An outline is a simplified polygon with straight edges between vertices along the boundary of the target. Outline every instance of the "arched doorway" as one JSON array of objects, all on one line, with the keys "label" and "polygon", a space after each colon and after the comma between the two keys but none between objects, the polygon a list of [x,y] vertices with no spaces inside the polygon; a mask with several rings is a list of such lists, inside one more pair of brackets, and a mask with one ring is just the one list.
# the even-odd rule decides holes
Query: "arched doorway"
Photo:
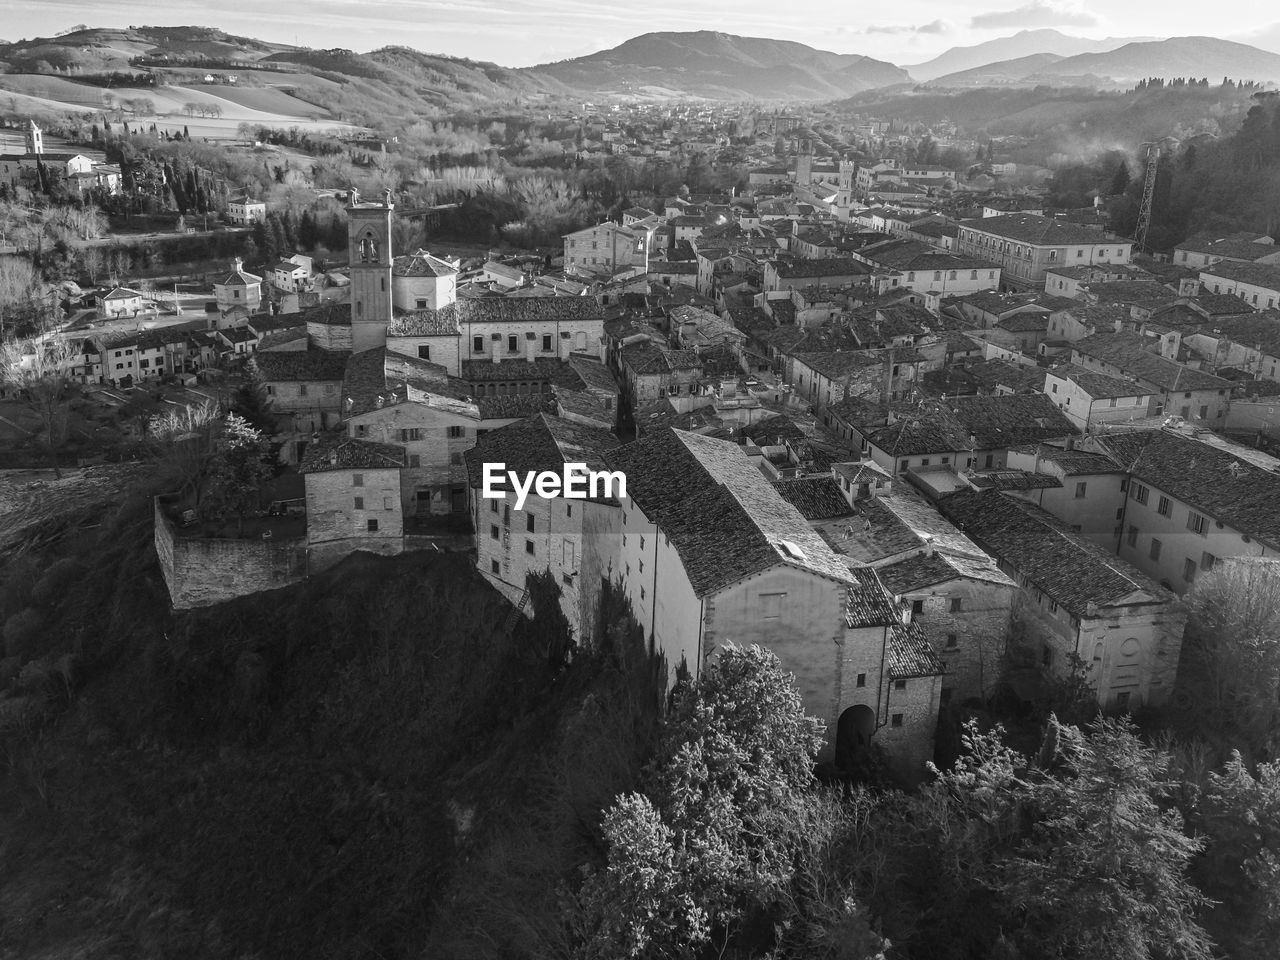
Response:
[{"label": "arched doorway", "polygon": [[838,769],[849,770],[856,768],[859,757],[869,749],[876,725],[874,712],[867,705],[855,705],[842,712],[837,722],[835,753],[835,763]]}]

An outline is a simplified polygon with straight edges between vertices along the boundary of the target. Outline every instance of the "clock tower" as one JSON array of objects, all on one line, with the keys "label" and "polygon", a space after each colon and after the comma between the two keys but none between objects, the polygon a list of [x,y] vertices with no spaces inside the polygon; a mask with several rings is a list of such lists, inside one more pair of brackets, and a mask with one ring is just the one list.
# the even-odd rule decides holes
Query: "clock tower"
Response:
[{"label": "clock tower", "polygon": [[392,270],[391,225],[394,207],[389,190],[383,192],[381,201],[362,201],[353,187],[347,208],[351,294],[352,348],[354,353],[385,346],[387,327],[392,319]]}]

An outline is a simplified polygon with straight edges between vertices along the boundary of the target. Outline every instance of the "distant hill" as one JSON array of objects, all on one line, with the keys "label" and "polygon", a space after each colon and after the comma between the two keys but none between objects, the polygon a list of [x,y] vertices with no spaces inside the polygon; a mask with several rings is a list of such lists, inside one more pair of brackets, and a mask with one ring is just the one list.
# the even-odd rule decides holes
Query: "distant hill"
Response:
[{"label": "distant hill", "polygon": [[521,72],[552,78],[567,86],[594,92],[635,92],[643,88],[658,87],[695,96],[724,99],[816,100],[845,97],[860,91],[906,82],[911,78],[899,67],[864,56],[821,51],[796,42],[736,36],[712,31],[650,33],[632,39],[612,49],[561,62],[536,66]]},{"label": "distant hill", "polygon": [[1022,30],[1013,35],[966,47],[953,47],[930,61],[904,67],[916,81],[925,82],[944,76],[1012,60],[1017,60],[1037,54],[1054,54],[1063,58],[1089,53],[1105,52],[1132,42],[1137,38],[1110,38],[1099,40],[1070,36],[1053,29]]},{"label": "distant hill", "polygon": [[1207,77],[1211,83],[1218,83],[1224,76],[1239,80],[1280,81],[1280,56],[1245,44],[1211,37],[1178,37],[1160,41],[1130,43],[1105,53],[1083,54],[1062,59],[1038,72],[1037,77],[1064,78],[1091,75],[1125,83],[1148,77]]},{"label": "distant hill", "polygon": [[925,87],[945,89],[968,87],[999,86],[1024,80],[1028,76],[1042,72],[1065,57],[1052,53],[1038,53],[1024,57],[987,64],[967,70],[941,76],[927,82]]}]

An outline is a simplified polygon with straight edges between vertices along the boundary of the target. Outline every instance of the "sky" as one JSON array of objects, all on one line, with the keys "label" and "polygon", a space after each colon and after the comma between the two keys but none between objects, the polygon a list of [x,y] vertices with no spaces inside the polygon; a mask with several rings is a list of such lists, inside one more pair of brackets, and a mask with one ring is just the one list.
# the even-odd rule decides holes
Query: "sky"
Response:
[{"label": "sky", "polygon": [[393,44],[518,67],[569,58],[612,47],[631,37],[651,31],[711,30],[796,41],[835,52],[863,54],[902,65],[923,62],[953,46],[965,46],[1028,29],[1050,27],[1072,35],[1095,38],[1211,35],[1252,42],[1280,53],[1280,9],[1268,16],[1259,0],[1218,0],[1211,4],[1181,0],[989,0],[909,0],[863,5],[844,0],[798,9],[775,0],[655,0],[626,4],[611,0],[295,0],[291,3],[231,0],[0,0],[0,39],[10,41],[54,34],[80,24],[96,27],[197,24],[218,27],[232,34],[319,48],[342,47],[362,52]]}]

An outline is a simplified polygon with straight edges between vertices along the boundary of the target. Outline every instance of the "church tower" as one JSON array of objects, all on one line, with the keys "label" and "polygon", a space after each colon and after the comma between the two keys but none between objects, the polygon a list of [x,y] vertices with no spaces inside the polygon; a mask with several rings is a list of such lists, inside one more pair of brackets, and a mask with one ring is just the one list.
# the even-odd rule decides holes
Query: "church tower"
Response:
[{"label": "church tower", "polygon": [[381,202],[364,202],[359,199],[357,191],[353,187],[347,209],[351,292],[352,350],[358,352],[384,346],[386,341],[386,329],[392,318],[392,270],[391,225],[394,206],[389,191],[384,191]]},{"label": "church tower", "polygon": [[44,154],[42,132],[40,128],[32,120],[28,120],[27,126],[24,132],[25,150],[28,155]]}]

